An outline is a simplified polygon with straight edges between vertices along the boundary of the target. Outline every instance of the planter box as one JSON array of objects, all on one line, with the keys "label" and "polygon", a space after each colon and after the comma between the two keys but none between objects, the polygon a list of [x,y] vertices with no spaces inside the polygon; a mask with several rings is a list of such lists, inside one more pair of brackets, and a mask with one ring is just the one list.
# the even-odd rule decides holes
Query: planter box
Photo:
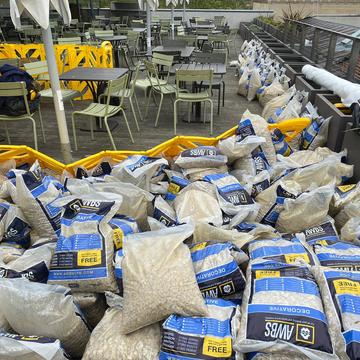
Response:
[{"label": "planter box", "polygon": [[291,85],[295,84],[296,78],[299,76],[303,76],[302,71],[303,66],[307,64],[309,64],[314,65],[314,64],[307,62],[292,62],[284,64],[283,65],[286,70],[285,74],[289,77],[291,81]]},{"label": "planter box", "polygon": [[341,99],[337,95],[333,94],[318,94],[315,98],[315,105],[318,109],[319,114],[326,118],[332,116],[329,127],[327,147],[336,152],[341,151],[347,123],[352,121],[352,115],[347,115],[333,105],[336,103],[341,103]]},{"label": "planter box", "polygon": [[348,149],[347,158],[347,163],[354,165],[354,175],[352,179],[353,183],[360,181],[360,145],[359,147],[360,140],[360,136],[358,131],[351,131],[352,123],[347,123],[345,130],[351,130],[345,132],[342,147],[342,149]]},{"label": "planter box", "polygon": [[276,56],[278,61],[283,65],[285,64],[296,63],[313,63],[311,60],[299,54],[282,54]]},{"label": "planter box", "polygon": [[295,85],[297,90],[301,91],[305,91],[309,93],[309,101],[314,104],[316,95],[319,94],[333,94],[331,91],[321,87],[321,86],[312,81],[307,79],[303,76],[297,74],[295,80]]}]

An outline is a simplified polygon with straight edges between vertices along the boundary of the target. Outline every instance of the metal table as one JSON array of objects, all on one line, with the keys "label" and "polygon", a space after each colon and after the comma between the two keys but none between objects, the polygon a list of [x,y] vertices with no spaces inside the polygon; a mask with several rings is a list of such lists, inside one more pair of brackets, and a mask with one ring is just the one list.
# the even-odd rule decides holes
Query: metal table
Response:
[{"label": "metal table", "polygon": [[116,35],[112,36],[99,36],[98,39],[102,41],[107,41],[111,42],[113,49],[113,54],[115,61],[115,67],[120,67],[120,60],[118,51],[117,51],[123,42],[127,40],[127,36],[125,35]]},{"label": "metal table", "polygon": [[157,46],[151,51],[160,53],[163,52],[181,52],[181,55],[179,55],[183,58],[188,58],[191,56],[195,49],[195,47],[191,47],[187,46],[186,47],[182,47],[170,46],[172,47]]},{"label": "metal table", "polygon": [[[207,64],[195,63],[191,63],[189,64],[177,64],[173,66],[170,70],[170,74],[175,74],[177,69],[178,70],[207,70],[212,69],[213,71],[213,75],[220,75],[222,76],[226,74],[226,64],[222,63]],[[201,119],[201,104],[199,103],[195,103],[195,114],[196,120],[191,122],[202,122]],[[182,121],[187,122],[185,119]]]},{"label": "metal table", "polygon": [[[75,81],[86,82],[87,85],[92,94],[94,102],[98,102],[99,95],[101,94],[101,90],[103,90],[106,82],[117,79],[125,75],[130,69],[124,68],[107,68],[85,67],[77,67],[60,75],[59,78],[62,81]],[[97,127],[93,131],[102,132],[106,132],[106,130],[102,128],[99,128],[99,122],[97,122]],[[113,123],[112,130],[117,126],[117,123]],[[84,131],[90,131],[86,129],[80,129]]]}]

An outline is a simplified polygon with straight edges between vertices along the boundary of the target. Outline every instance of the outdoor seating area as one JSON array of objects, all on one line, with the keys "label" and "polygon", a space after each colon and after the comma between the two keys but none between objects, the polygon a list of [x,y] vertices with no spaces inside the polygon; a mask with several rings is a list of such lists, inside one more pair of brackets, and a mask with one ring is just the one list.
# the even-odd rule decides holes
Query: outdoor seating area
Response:
[{"label": "outdoor seating area", "polygon": [[[100,150],[136,149],[148,148],[175,135],[188,134],[210,136],[224,131],[237,121],[237,113],[244,110],[235,95],[236,81],[234,68],[229,68],[229,61],[236,58],[241,40],[236,29],[229,28],[225,17],[216,16],[210,19],[194,18],[184,22],[181,17],[170,19],[152,18],[150,26],[144,19],[133,19],[125,16],[108,18],[97,17],[90,22],[82,22],[73,18],[68,26],[59,19],[50,22],[63,104],[74,159]],[[39,86],[39,105],[35,114],[30,114],[40,126],[44,141],[37,141],[39,128],[32,127],[34,141],[22,131],[23,123],[13,122],[8,115],[4,135],[9,144],[25,144],[55,156],[57,151],[57,134],[53,97],[43,44],[41,28],[29,19],[23,18],[19,29],[10,29],[5,25],[2,32],[3,40],[0,46],[0,65],[9,64],[18,67],[31,75]],[[45,136],[51,140],[45,143]]]}]

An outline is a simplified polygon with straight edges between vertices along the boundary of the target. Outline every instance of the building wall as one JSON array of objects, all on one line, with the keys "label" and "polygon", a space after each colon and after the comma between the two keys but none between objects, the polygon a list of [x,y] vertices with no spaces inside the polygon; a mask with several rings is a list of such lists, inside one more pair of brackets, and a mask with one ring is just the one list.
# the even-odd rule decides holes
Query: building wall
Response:
[{"label": "building wall", "polygon": [[[312,16],[320,14],[339,14],[343,15],[350,14],[360,14],[360,4],[359,0],[290,0],[292,10],[303,10],[304,15],[308,15]],[[275,17],[282,17],[282,10],[289,9],[288,0],[254,0],[253,5],[253,10],[273,10]]]}]

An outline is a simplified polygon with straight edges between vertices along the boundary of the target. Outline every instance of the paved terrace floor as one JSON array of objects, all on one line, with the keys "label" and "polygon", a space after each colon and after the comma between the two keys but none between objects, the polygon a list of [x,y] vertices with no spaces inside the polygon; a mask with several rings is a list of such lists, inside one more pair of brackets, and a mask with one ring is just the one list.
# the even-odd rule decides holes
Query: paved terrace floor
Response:
[{"label": "paved terrace floor", "polygon": [[[150,105],[148,119],[139,123],[141,132],[137,132],[129,106],[126,111],[135,142],[131,143],[125,123],[122,117],[118,116],[114,117],[119,124],[113,132],[114,139],[118,150],[147,150],[173,137],[173,104],[170,97],[165,97],[158,127],[154,128],[157,107],[152,101]],[[237,87],[239,78],[235,76],[235,69],[228,67],[227,73],[224,79],[226,84],[225,106],[221,107],[220,114],[217,116],[217,90],[214,90],[214,137],[236,125],[246,108],[255,113],[260,113],[261,109],[257,101],[250,102],[237,94]],[[40,151],[61,161],[58,131],[52,102],[42,101],[42,110],[47,140],[47,144],[43,143],[39,126],[38,127],[39,151]],[[95,132],[95,140],[91,141],[89,132],[77,131],[79,147],[78,151],[73,150],[73,159],[77,160],[103,150],[112,150],[108,136],[106,132]],[[210,125],[202,123],[192,123],[182,122],[181,117],[187,119],[186,105],[181,105],[179,113],[179,120],[177,130],[177,135],[210,136]],[[30,121],[16,122],[8,125],[13,145],[27,145],[33,148],[33,139]],[[73,148],[73,141],[71,123],[71,111],[86,108],[88,101],[76,101],[73,109],[70,103],[65,103],[66,113],[70,139]],[[146,102],[142,91],[138,95],[141,111],[145,112]],[[77,121],[77,129],[88,126],[88,117]],[[236,58],[235,49],[231,48],[230,60]],[[241,40],[238,38],[237,43],[239,49]],[[5,131],[1,131],[2,136]],[[1,145],[7,143],[3,141]]]}]

